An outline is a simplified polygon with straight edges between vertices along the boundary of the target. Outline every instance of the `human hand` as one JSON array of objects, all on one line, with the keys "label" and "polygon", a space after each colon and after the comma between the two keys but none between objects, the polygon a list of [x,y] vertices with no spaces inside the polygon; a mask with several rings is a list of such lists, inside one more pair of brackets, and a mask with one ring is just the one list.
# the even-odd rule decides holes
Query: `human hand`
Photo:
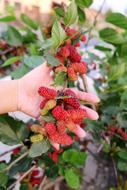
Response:
[{"label": "human hand", "polygon": [[[18,85],[18,109],[23,112],[35,118],[39,116],[39,106],[42,99],[43,98],[39,96],[38,91],[38,90],[40,86],[51,87],[50,85],[53,83],[53,79],[51,75],[50,74],[52,68],[46,65],[48,64],[44,63],[31,71],[20,79],[19,78]],[[99,102],[99,98],[95,95],[88,93],[82,92],[76,89],[70,89],[72,90],[76,93],[77,97],[81,100],[84,100],[91,103],[97,103]],[[94,120],[98,119],[98,113],[93,110],[87,107],[84,107],[85,111],[86,109],[87,114],[90,119]]]}]

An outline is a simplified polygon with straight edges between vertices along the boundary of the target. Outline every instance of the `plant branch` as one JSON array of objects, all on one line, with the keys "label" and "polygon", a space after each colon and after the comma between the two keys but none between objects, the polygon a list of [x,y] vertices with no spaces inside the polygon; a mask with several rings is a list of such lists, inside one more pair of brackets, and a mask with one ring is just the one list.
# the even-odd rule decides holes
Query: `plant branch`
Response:
[{"label": "plant branch", "polygon": [[8,186],[7,190],[11,190],[16,184],[21,182],[24,178],[36,168],[36,165],[33,166],[26,172],[15,182],[9,187]]},{"label": "plant branch", "polygon": [[19,157],[15,160],[6,168],[5,169],[4,171],[6,171],[10,170],[12,166],[13,166],[22,159],[28,155],[28,151],[26,152]]},{"label": "plant branch", "polygon": [[43,181],[41,182],[39,187],[38,190],[42,190],[42,188],[44,185],[47,179],[47,176],[43,176],[45,177],[41,180]]},{"label": "plant branch", "polygon": [[114,171],[115,176],[117,185],[118,187],[118,175],[117,170],[114,159],[111,155],[113,165]]},{"label": "plant branch", "polygon": [[55,184],[61,182],[64,178],[61,176],[57,178],[54,182],[50,182],[43,187],[43,190],[47,190],[54,186]]}]

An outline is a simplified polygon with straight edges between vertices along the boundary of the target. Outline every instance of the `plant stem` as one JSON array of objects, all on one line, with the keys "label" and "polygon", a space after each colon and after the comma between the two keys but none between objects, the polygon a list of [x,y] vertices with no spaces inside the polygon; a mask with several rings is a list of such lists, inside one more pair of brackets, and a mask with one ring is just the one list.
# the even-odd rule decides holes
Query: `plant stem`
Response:
[{"label": "plant stem", "polygon": [[118,175],[115,163],[114,158],[111,156],[112,161],[114,170],[114,172],[116,180],[117,186],[118,188]]},{"label": "plant stem", "polygon": [[12,166],[13,166],[22,159],[28,155],[28,151],[26,152],[19,157],[15,160],[6,168],[5,169],[4,171],[6,171],[10,170]]},{"label": "plant stem", "polygon": [[43,190],[48,190],[49,189],[57,183],[61,182],[64,178],[61,176],[59,177],[53,182],[51,182],[47,184],[43,187]]},{"label": "plant stem", "polygon": [[16,184],[21,182],[24,178],[36,168],[36,165],[33,166],[26,172],[15,182],[9,187],[8,186],[7,190],[11,190]]},{"label": "plant stem", "polygon": [[[84,89],[85,92],[89,92],[88,84],[86,76],[82,75],[80,75],[81,78],[83,83]],[[91,104],[92,109],[96,111],[97,110],[95,105],[91,103],[90,106]]]},{"label": "plant stem", "polygon": [[42,188],[44,185],[47,179],[47,176],[43,176],[45,177],[43,178],[41,183],[38,189],[38,190],[42,190]]}]

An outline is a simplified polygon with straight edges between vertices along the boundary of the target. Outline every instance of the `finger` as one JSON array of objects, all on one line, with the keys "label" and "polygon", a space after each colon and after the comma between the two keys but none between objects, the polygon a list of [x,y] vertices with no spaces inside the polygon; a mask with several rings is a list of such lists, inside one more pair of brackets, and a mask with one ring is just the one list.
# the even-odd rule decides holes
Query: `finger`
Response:
[{"label": "finger", "polygon": [[87,117],[92,120],[97,120],[99,117],[98,113],[92,109],[85,106],[81,106],[81,108],[85,109]]},{"label": "finger", "polygon": [[87,136],[87,133],[78,125],[77,124],[75,129],[73,129],[73,133],[77,135],[79,138],[83,138]]},{"label": "finger", "polygon": [[74,88],[71,88],[71,89],[76,95],[78,99],[93,103],[97,103],[101,101],[100,100],[97,96],[93,94],[80,91]]}]

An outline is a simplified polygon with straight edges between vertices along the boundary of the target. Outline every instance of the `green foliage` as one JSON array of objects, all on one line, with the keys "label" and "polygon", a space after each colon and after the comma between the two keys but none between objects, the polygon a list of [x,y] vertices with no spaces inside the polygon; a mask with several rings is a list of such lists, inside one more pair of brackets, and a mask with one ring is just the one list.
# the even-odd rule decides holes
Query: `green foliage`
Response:
[{"label": "green foliage", "polygon": [[12,57],[6,60],[2,66],[3,67],[8,66],[14,63],[15,63],[15,62],[20,60],[20,57],[19,56],[16,56]]},{"label": "green foliage", "polygon": [[72,169],[66,169],[65,172],[65,177],[66,181],[69,186],[70,187],[74,189],[79,189],[80,185],[80,179],[78,174]]},{"label": "green foliage", "polygon": [[127,17],[120,13],[111,13],[111,14],[107,16],[106,21],[110,23],[123,29],[127,30]]},{"label": "green foliage", "polygon": [[69,6],[66,13],[65,14],[64,21],[67,26],[69,26],[73,24],[77,21],[78,17],[77,6],[75,2],[75,0],[72,0],[72,1]]},{"label": "green foliage", "polygon": [[16,17],[13,15],[10,15],[0,18],[0,22],[11,22],[16,20]]},{"label": "green foliage", "polygon": [[16,46],[18,46],[22,45],[22,37],[20,33],[16,28],[12,26],[8,26],[8,29],[6,35],[6,39],[9,45]]},{"label": "green foliage", "polygon": [[48,141],[44,139],[45,140],[41,140],[43,141],[33,143],[31,147],[29,152],[29,156],[33,158],[36,157],[40,156],[45,153],[47,152],[50,147],[50,145]]},{"label": "green foliage", "polygon": [[39,24],[35,21],[32,20],[29,16],[25,14],[21,14],[21,20],[28,26],[35,30],[37,30],[39,26]]},{"label": "green foliage", "polygon": [[55,21],[52,28],[52,36],[51,34],[52,38],[53,46],[54,48],[58,48],[64,41],[66,38],[66,34],[59,21],[57,20],[55,20]]},{"label": "green foliage", "polygon": [[41,56],[37,55],[33,55],[31,56],[25,55],[23,58],[23,63],[27,66],[31,68],[35,68],[40,65],[44,63],[45,61],[45,59]]},{"label": "green foliage", "polygon": [[6,188],[7,183],[9,178],[8,177],[4,172],[0,172],[0,186]]},{"label": "green foliage", "polygon": [[104,41],[114,44],[118,45],[116,44],[121,44],[126,43],[126,39],[123,37],[121,33],[119,33],[115,30],[111,28],[104,28],[106,29],[102,29],[100,32],[100,36]]},{"label": "green foliage", "polygon": [[67,72],[59,71],[60,72],[56,73],[54,80],[54,81],[53,85],[56,86],[61,86],[65,84],[65,79],[67,74],[65,73]]},{"label": "green foliage", "polygon": [[80,7],[84,8],[85,7],[89,7],[93,2],[93,0],[76,0],[76,4]]},{"label": "green foliage", "polygon": [[71,149],[64,151],[64,153],[62,154],[62,158],[64,162],[71,163],[69,164],[80,166],[84,165],[87,157],[87,154],[85,152],[81,152],[77,150],[73,149]]}]

